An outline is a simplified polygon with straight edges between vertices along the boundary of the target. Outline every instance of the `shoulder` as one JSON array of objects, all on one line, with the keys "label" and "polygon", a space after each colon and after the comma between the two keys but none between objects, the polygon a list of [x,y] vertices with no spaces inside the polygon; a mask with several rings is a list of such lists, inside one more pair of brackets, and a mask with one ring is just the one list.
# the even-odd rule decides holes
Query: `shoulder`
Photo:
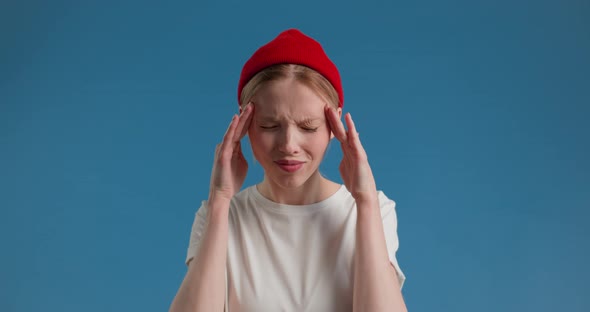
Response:
[{"label": "shoulder", "polygon": [[[382,190],[377,191],[379,206],[381,211],[382,218],[389,214],[395,213],[396,202],[385,194]],[[355,201],[350,192],[345,188],[341,194],[340,199],[344,201],[353,205],[356,205]]]},{"label": "shoulder", "polygon": [[251,200],[252,192],[252,188],[255,187],[254,184],[253,186],[249,186],[241,190],[241,191],[234,195],[231,201],[230,205],[233,206],[238,206],[243,205],[247,203]]},{"label": "shoulder", "polygon": [[[236,207],[241,207],[246,205],[251,199],[251,188],[255,186],[251,186],[242,190],[233,196],[230,202],[230,210]],[[196,213],[199,216],[205,216],[208,208],[208,200],[202,200],[199,208]]]},{"label": "shoulder", "polygon": [[382,217],[384,217],[390,214],[395,214],[396,202],[392,199],[387,196],[383,191],[379,190],[378,193],[378,198]]},{"label": "shoulder", "polygon": [[394,200],[388,197],[382,190],[378,190],[378,198],[380,206],[380,207],[389,209],[394,208],[396,204]]},{"label": "shoulder", "polygon": [[255,185],[253,185],[245,188],[233,196],[230,202],[230,216],[236,216],[237,214],[241,215],[246,214],[252,210],[256,208],[257,204],[256,196],[254,191]]}]

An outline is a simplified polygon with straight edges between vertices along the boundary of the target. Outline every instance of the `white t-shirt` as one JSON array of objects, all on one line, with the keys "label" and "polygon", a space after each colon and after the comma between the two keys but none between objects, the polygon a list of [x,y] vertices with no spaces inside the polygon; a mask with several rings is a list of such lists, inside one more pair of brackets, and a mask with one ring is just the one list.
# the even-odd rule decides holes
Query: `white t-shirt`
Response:
[{"label": "white t-shirt", "polygon": [[[232,312],[245,311],[352,311],[353,265],[357,214],[355,200],[343,184],[338,191],[323,201],[308,205],[294,205],[278,204],[262,196],[255,186],[250,186],[234,196],[230,204],[226,280],[226,311]],[[389,258],[396,270],[401,288],[405,277],[396,260],[396,252],[398,248],[397,221],[394,202],[379,191],[379,200]],[[205,230],[207,202],[203,201],[196,215],[192,228],[186,263],[198,253],[201,238]]]}]

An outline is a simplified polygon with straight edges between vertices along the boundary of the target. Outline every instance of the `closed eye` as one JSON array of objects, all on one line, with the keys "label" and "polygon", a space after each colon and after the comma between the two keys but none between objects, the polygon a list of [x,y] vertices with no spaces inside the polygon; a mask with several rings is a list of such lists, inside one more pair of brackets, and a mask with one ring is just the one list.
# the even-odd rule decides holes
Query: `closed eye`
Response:
[{"label": "closed eye", "polygon": [[[317,131],[319,127],[301,127],[302,130],[306,132],[315,132]],[[273,130],[278,128],[278,126],[274,125],[270,126],[260,126],[261,129],[266,130]]]}]

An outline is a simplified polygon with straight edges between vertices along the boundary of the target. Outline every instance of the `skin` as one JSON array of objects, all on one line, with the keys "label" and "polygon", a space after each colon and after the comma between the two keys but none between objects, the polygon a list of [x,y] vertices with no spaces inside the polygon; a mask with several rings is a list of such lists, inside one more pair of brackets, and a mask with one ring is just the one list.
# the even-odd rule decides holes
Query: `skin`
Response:
[{"label": "skin", "polygon": [[[248,134],[254,155],[264,169],[265,174],[263,180],[257,187],[264,196],[276,202],[295,205],[310,204],[326,198],[338,190],[339,185],[322,177],[318,169],[322,161],[331,138],[331,130],[326,115],[327,102],[310,88],[291,78],[287,78],[269,83],[257,93],[253,100],[256,111],[248,128]],[[304,162],[301,168],[295,172],[285,172],[275,161],[286,159]]]},{"label": "skin", "polygon": [[[339,185],[322,177],[318,169],[330,140],[334,137],[339,141],[344,155],[339,167],[344,184],[357,202],[357,219],[353,298],[353,311],[407,311],[399,287],[395,270],[389,261],[375,182],[368,160],[350,113],[345,114],[346,129],[341,120],[341,110],[330,107],[318,94],[290,77],[266,84],[254,97],[253,102],[242,108],[240,116],[233,116],[221,143],[217,145],[211,179],[208,207],[208,225],[203,235],[200,250],[194,260],[189,263],[188,271],[169,311],[223,311],[225,292],[225,271],[227,251],[229,202],[240,189],[247,173],[248,165],[242,153],[240,140],[248,134],[254,154],[265,170],[264,179],[257,187],[264,196],[276,202],[291,204],[308,204],[325,199],[336,191]],[[280,169],[274,161],[278,159],[291,159],[305,162],[301,169],[291,174]]]}]

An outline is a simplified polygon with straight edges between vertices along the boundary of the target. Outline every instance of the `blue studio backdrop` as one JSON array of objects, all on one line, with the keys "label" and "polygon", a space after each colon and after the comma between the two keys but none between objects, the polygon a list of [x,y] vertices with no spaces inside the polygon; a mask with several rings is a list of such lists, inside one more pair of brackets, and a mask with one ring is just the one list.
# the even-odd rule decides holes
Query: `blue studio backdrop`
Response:
[{"label": "blue studio backdrop", "polygon": [[[236,89],[241,66],[255,49],[288,28],[296,27],[320,41],[342,73],[345,97],[344,110],[353,114],[380,189],[397,202],[400,245],[398,260],[407,277],[403,292],[409,311],[589,311],[590,218],[590,5],[589,1],[422,1],[363,2],[269,1],[1,1],[0,12],[0,311],[167,311],[186,271],[184,260],[194,213],[207,195],[214,150],[237,108]],[[341,181],[337,168],[341,155],[338,144],[332,144],[321,171],[336,181]],[[256,183],[263,175],[245,141],[250,170],[245,185]]]}]

